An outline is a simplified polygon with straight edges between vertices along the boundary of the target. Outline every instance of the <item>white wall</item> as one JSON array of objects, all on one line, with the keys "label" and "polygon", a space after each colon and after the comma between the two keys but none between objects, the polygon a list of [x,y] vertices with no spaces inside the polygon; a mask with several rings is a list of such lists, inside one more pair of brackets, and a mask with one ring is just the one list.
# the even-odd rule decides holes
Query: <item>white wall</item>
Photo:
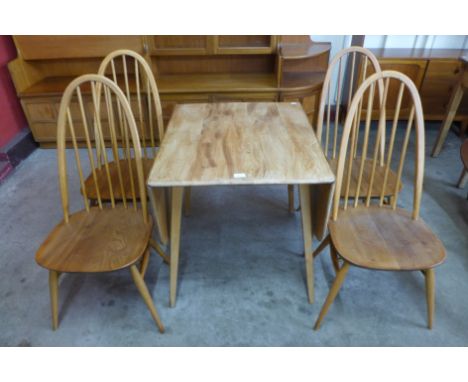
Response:
[{"label": "white wall", "polygon": [[[368,48],[422,48],[429,49],[433,48],[446,49],[468,49],[468,36],[464,35],[366,35],[365,38],[364,46]],[[352,35],[311,35],[311,40],[319,42],[331,42],[332,46],[331,48],[330,59],[340,50],[350,46]]]},{"label": "white wall", "polygon": [[366,35],[365,39],[364,46],[368,48],[422,48],[429,49],[434,48],[457,49],[468,49],[468,36],[464,35]]},{"label": "white wall", "polygon": [[311,38],[313,41],[320,42],[331,42],[330,61],[334,57],[336,53],[340,50],[350,46],[352,35],[312,35]]},{"label": "white wall", "polygon": [[[351,43],[352,35],[311,35],[311,39],[315,42],[331,42],[330,62],[334,56],[342,49],[349,47]],[[337,88],[336,88],[338,77],[338,72],[336,69],[332,77],[332,83],[334,84],[335,88],[332,94],[332,103],[335,104],[337,96]]]}]

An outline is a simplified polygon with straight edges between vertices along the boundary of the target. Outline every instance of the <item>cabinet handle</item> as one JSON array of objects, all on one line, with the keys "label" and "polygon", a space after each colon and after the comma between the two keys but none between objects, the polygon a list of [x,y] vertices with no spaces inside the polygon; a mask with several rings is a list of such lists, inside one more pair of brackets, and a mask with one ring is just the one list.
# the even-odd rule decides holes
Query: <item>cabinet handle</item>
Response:
[{"label": "cabinet handle", "polygon": [[143,45],[143,51],[146,55],[148,52],[148,46],[147,42],[144,42]]},{"label": "cabinet handle", "polygon": [[454,71],[454,74],[458,74],[460,72],[460,68],[456,68]]}]

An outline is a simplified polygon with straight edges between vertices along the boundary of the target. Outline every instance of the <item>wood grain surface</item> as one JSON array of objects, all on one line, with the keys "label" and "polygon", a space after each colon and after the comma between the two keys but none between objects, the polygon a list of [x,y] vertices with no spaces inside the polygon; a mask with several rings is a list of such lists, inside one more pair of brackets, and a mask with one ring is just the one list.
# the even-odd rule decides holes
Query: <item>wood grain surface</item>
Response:
[{"label": "wood grain surface", "polygon": [[332,241],[339,254],[349,262],[360,267],[383,270],[416,270],[433,268],[445,260],[445,250],[442,243],[432,231],[425,224],[422,219],[412,219],[411,212],[398,208],[394,210],[390,207],[380,207],[375,205],[368,207],[361,206],[340,211],[339,217],[336,221],[330,220],[329,227]]},{"label": "wood grain surface", "polygon": [[164,186],[229,185],[242,184],[306,184],[333,183],[335,178],[330,168],[300,103],[272,103],[268,102],[250,103],[234,103],[193,104],[178,105],[175,109],[160,150],[148,179],[148,184],[155,187]]},{"label": "wood grain surface", "polygon": [[[135,160],[131,160],[132,172],[130,170],[128,161],[121,159],[118,163],[114,161],[109,163],[108,165],[112,189],[115,199],[120,201],[123,199],[131,200],[132,198],[131,178],[133,178],[133,183],[134,185],[138,184],[138,178]],[[109,182],[107,178],[106,168],[103,166],[95,169],[98,186],[96,189],[96,184],[92,173],[85,179],[86,194],[89,199],[96,200],[98,199],[98,188],[100,197],[103,201],[107,201],[111,200],[111,192]],[[146,180],[154,161],[152,158],[143,158],[142,160],[144,176]],[[120,186],[120,179],[122,179],[123,187]],[[126,195],[122,195],[122,187],[125,194]],[[84,193],[82,189],[80,193]],[[120,176],[119,173],[119,166],[120,168]]]},{"label": "wood grain surface", "polygon": [[55,227],[37,251],[36,258],[37,263],[47,269],[62,272],[106,272],[128,267],[140,259],[148,244],[152,229],[152,221],[145,222],[141,211],[121,207],[100,209],[96,207],[87,212],[83,210],[69,216],[69,223],[61,222]]}]

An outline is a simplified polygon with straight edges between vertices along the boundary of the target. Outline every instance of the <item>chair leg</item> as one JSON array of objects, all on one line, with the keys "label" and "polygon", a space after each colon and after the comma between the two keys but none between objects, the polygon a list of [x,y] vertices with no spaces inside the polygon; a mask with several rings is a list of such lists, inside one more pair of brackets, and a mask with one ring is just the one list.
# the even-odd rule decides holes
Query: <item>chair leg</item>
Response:
[{"label": "chair leg", "polygon": [[51,270],[49,272],[49,286],[51,303],[52,323],[52,329],[55,330],[58,328],[58,286],[59,272]]},{"label": "chair leg", "polygon": [[288,196],[289,212],[292,213],[294,212],[294,185],[288,185]]},{"label": "chair leg", "polygon": [[152,238],[150,238],[150,246],[154,249],[155,249],[159,256],[163,259],[166,264],[169,264],[170,260],[169,258],[164,252],[156,241]]},{"label": "chair leg", "polygon": [[428,328],[432,330],[435,304],[435,292],[434,294],[435,286],[435,273],[434,269],[428,269],[425,274],[426,288],[427,309],[428,313]]},{"label": "chair leg", "polygon": [[184,216],[188,216],[190,215],[191,205],[191,187],[186,187],[184,190]]},{"label": "chair leg", "polygon": [[130,269],[133,279],[141,295],[151,314],[161,333],[164,333],[164,327],[160,319],[156,309],[153,303],[151,296],[143,279],[139,271],[135,265],[131,265]]},{"label": "chair leg", "polygon": [[314,326],[314,330],[318,330],[320,326],[323,319],[327,313],[329,308],[333,302],[337,295],[343,283],[350,266],[349,262],[344,262],[343,266],[339,270],[336,277],[334,282],[331,288],[324,304],[321,310],[316,322]]},{"label": "chair leg", "polygon": [[465,185],[468,180],[468,172],[464,167],[463,169],[458,182],[457,185],[458,188],[464,188]]},{"label": "chair leg", "polygon": [[335,247],[334,247],[332,243],[330,246],[330,254],[332,262],[334,269],[337,274],[340,268],[338,256],[338,254]]},{"label": "chair leg", "polygon": [[330,235],[328,234],[325,239],[321,242],[317,248],[313,253],[313,256],[314,258],[319,255],[324,248],[328,245],[330,244]]},{"label": "chair leg", "polygon": [[442,124],[439,131],[437,139],[432,150],[431,156],[436,158],[439,154],[445,141],[460,103],[462,99],[464,93],[463,88],[462,81],[458,81],[453,90],[448,104],[447,111]]},{"label": "chair leg", "polygon": [[140,273],[142,277],[143,279],[144,277],[148,267],[150,256],[150,252],[149,248],[148,248],[145,253],[142,257],[140,267]]}]

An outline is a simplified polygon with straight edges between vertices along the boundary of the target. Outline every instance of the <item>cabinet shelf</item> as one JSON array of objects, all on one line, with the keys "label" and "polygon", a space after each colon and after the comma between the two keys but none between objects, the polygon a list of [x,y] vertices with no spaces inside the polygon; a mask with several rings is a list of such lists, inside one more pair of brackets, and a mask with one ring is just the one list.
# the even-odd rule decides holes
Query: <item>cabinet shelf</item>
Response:
[{"label": "cabinet shelf", "polygon": [[[303,90],[316,90],[320,88],[323,82],[325,76],[325,72],[303,72],[301,73],[286,73],[283,77],[281,85],[277,86],[275,74],[271,73],[234,74],[230,73],[222,74],[203,74],[167,75],[161,76],[156,79],[159,92],[163,94],[192,93],[244,92],[272,92],[280,90],[298,91]],[[21,97],[44,96],[61,96],[67,86],[76,77],[70,76],[52,77],[45,78],[34,84],[19,94]],[[135,91],[136,87],[130,78],[129,86],[131,91]],[[81,89],[83,93],[89,93],[90,91],[85,84]]]},{"label": "cabinet shelf", "polygon": [[274,73],[263,73],[235,74],[229,73],[227,74],[200,74],[170,75],[160,76],[157,80],[159,91],[162,93],[185,93],[238,92],[261,92],[276,91],[277,87]]},{"label": "cabinet shelf", "polygon": [[326,72],[324,71],[322,72],[301,72],[297,73],[293,72],[285,73],[283,74],[281,86],[280,85],[281,90],[297,91],[306,90],[314,91],[317,90],[321,90],[322,85],[325,77]]},{"label": "cabinet shelf", "polygon": [[[276,79],[274,73],[261,73],[237,74],[227,73],[225,74],[193,74],[167,75],[161,76],[156,79],[158,89],[161,94],[184,93],[202,93],[225,92],[262,92],[277,91]],[[34,84],[19,94],[24,97],[33,96],[61,96],[67,86],[76,77],[70,76],[52,77],[45,78]],[[136,87],[131,77],[129,83],[130,91],[135,91]],[[82,92],[89,93],[90,89],[83,85]]]}]

